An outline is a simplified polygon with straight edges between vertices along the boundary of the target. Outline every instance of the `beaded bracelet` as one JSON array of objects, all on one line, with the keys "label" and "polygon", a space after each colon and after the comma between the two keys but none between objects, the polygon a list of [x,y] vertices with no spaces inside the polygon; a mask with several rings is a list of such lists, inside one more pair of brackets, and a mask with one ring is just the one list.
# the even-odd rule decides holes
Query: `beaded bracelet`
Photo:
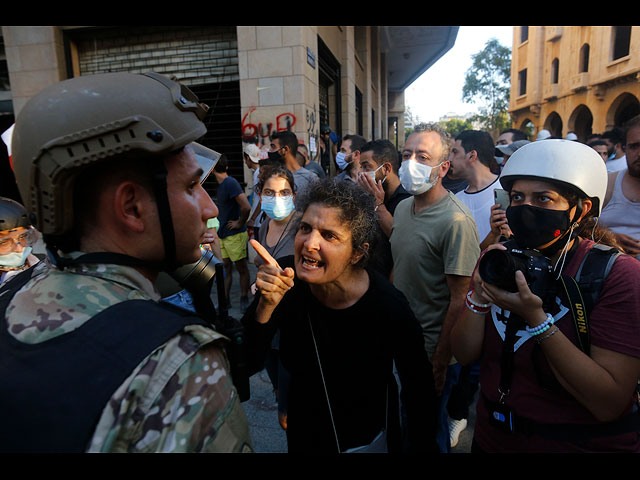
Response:
[{"label": "beaded bracelet", "polygon": [[471,296],[473,292],[472,290],[467,293],[465,302],[466,307],[473,312],[479,314],[485,314],[489,312],[491,308],[492,303],[482,304],[478,303],[471,299]]},{"label": "beaded bracelet", "polygon": [[547,313],[546,315],[547,317],[545,321],[541,324],[535,327],[526,326],[526,331],[531,335],[535,336],[541,334],[550,328],[553,324],[555,320],[551,314]]},{"label": "beaded bracelet", "polygon": [[554,327],[554,329],[549,333],[545,336],[540,338],[536,338],[536,343],[540,344],[543,341],[555,334],[559,329],[558,327]]},{"label": "beaded bracelet", "polygon": [[490,308],[492,304],[491,303],[481,304],[474,301],[471,297],[474,291],[470,290],[467,294],[467,298],[470,303],[474,306],[480,308]]}]

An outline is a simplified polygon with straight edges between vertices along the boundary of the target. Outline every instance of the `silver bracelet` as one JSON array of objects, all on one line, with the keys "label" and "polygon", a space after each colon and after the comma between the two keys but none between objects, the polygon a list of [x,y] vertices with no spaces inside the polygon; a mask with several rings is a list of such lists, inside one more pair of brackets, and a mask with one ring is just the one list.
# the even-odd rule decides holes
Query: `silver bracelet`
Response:
[{"label": "silver bracelet", "polygon": [[536,342],[539,344],[546,339],[550,337],[556,333],[559,329],[556,325],[552,331],[545,336],[540,338],[536,338]]}]

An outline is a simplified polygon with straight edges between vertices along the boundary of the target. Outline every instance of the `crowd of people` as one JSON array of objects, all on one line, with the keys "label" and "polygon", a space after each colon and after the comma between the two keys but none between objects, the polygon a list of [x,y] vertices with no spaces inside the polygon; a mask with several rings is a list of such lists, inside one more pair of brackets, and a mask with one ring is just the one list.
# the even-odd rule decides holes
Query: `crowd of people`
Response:
[{"label": "crowd of people", "polygon": [[[248,398],[242,381],[266,367],[277,396],[279,418],[291,453],[449,453],[467,424],[470,408],[477,408],[472,452],[640,452],[638,389],[640,360],[640,116],[632,119],[620,130],[586,140],[552,138],[545,130],[531,141],[521,130],[507,129],[495,141],[487,131],[467,130],[452,137],[438,125],[419,124],[398,150],[389,140],[369,140],[354,134],[339,138],[323,126],[318,162],[292,131],[273,133],[266,153],[250,143],[242,151],[253,180],[251,199],[229,171],[227,158],[196,143],[205,133],[206,108],[187,87],[157,74],[111,73],[65,80],[32,97],[17,119],[11,142],[12,165],[24,204],[0,198],[0,308],[4,321],[0,331],[2,451],[77,452],[252,452],[250,430],[241,402]],[[239,273],[242,319],[231,327],[223,303],[213,308],[212,279],[225,278],[217,299],[229,298],[234,269]],[[209,173],[219,183],[215,203],[202,186]],[[249,278],[248,247],[256,251],[257,278]],[[34,256],[31,250],[39,236],[46,246],[47,256]],[[174,282],[169,293],[158,285],[168,276]]]}]

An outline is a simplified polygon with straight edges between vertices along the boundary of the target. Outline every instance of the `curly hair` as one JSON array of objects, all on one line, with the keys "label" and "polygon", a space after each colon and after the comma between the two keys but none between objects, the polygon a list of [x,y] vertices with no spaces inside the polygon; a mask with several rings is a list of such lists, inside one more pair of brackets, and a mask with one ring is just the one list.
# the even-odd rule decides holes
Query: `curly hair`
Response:
[{"label": "curly hair", "polygon": [[[337,181],[333,178],[327,177],[311,184],[307,191],[300,197],[296,209],[303,214],[311,204],[318,204],[325,207],[336,208],[339,212],[338,217],[351,233],[353,249],[361,251],[364,255],[353,267],[364,268],[368,262],[377,238],[375,203],[375,198],[358,185],[348,181]],[[364,247],[365,243],[369,245],[368,249]]]}]

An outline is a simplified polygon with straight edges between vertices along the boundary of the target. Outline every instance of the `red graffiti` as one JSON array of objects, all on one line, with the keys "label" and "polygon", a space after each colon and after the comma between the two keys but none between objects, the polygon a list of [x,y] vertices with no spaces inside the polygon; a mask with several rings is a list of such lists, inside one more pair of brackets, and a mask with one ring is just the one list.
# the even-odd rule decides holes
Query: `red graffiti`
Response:
[{"label": "red graffiti", "polygon": [[[274,124],[270,122],[264,124],[260,122],[257,124],[247,122],[247,118],[257,107],[252,107],[244,116],[242,120],[242,139],[246,142],[260,143],[264,144],[266,139],[270,137],[273,132],[273,128]],[[291,130],[296,121],[295,115],[287,112],[277,116],[275,120],[275,131],[277,132]]]}]

